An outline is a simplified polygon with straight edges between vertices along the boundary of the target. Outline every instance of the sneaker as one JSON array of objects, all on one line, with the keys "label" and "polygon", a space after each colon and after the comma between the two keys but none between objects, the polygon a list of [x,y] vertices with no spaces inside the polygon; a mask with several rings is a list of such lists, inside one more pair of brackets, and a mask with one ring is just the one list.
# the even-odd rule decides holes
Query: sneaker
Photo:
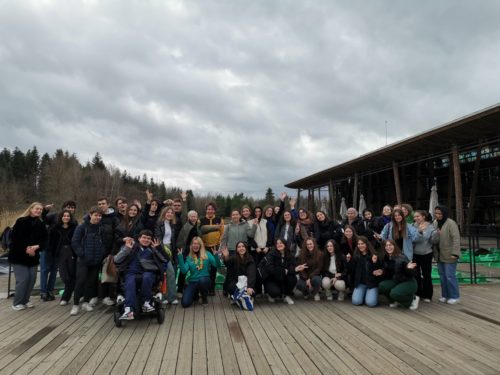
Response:
[{"label": "sneaker", "polygon": [[338,295],[338,301],[344,301],[345,296],[345,292],[339,292]]},{"label": "sneaker", "polygon": [[90,299],[89,304],[90,306],[94,307],[96,306],[98,302],[98,298],[96,297],[94,297]]},{"label": "sneaker", "polygon": [[61,306],[65,306],[69,303],[65,300],[61,300],[59,304]]},{"label": "sneaker", "polygon": [[34,308],[35,306],[31,300],[30,300],[25,304],[26,308]]},{"label": "sneaker", "polygon": [[40,298],[41,300],[45,302],[50,300],[49,299],[49,298],[47,293],[41,293]]},{"label": "sneaker", "polygon": [[102,303],[108,306],[110,306],[114,305],[114,301],[109,297],[105,297],[102,302],[104,302]]},{"label": "sneaker", "polygon": [[439,300],[440,303],[446,303],[447,302],[447,298],[443,297],[440,297]]},{"label": "sneaker", "polygon": [[423,302],[427,303],[431,303],[431,299],[427,298],[425,298],[424,297]]},{"label": "sneaker", "polygon": [[326,299],[328,301],[332,301],[333,300],[333,296],[329,295],[331,296],[327,296]]},{"label": "sneaker", "polygon": [[303,300],[308,300],[309,298],[309,294],[304,294],[303,298],[305,299]]},{"label": "sneaker", "polygon": [[461,300],[457,299],[455,299],[451,298],[447,300],[447,303],[450,304],[456,304]]},{"label": "sneaker", "polygon": [[26,309],[26,305],[20,304],[16,305],[12,305],[12,309],[18,311]]},{"label": "sneaker", "polygon": [[120,295],[117,296],[116,303],[119,305],[124,303],[125,302],[125,298],[124,296],[120,294]]},{"label": "sneaker", "polygon": [[183,295],[183,293],[179,292],[177,294],[177,299],[181,299]]},{"label": "sneaker", "polygon": [[154,297],[156,301],[161,302],[163,300],[163,296],[162,293],[157,293]]},{"label": "sneaker", "polygon": [[120,316],[119,320],[133,320],[134,318],[134,314],[130,309],[130,307],[125,307],[125,309],[124,313]]},{"label": "sneaker", "polygon": [[419,304],[420,298],[419,296],[415,296],[409,308],[411,310],[417,310]]},{"label": "sneaker", "polygon": [[53,292],[48,292],[47,295],[47,300],[49,301],[53,301],[55,300],[55,296],[54,296]]},{"label": "sneaker", "polygon": [[275,303],[275,299],[270,296],[268,296],[268,301],[271,303]]},{"label": "sneaker", "polygon": [[314,301],[320,301],[321,299],[319,293],[318,293],[314,295]]},{"label": "sneaker", "polygon": [[392,308],[396,308],[400,305],[399,304],[398,302],[394,302],[388,305],[390,306],[388,307]]},{"label": "sneaker", "polygon": [[89,303],[85,303],[87,302],[83,303],[82,308],[85,311],[90,312],[94,310],[93,306]]},{"label": "sneaker", "polygon": [[293,299],[289,296],[285,296],[284,298],[284,302],[288,304],[289,305],[293,305],[294,303]]},{"label": "sneaker", "polygon": [[154,307],[150,305],[150,303],[146,301],[146,303],[145,301],[142,307],[143,312],[150,312],[155,310],[155,308]]},{"label": "sneaker", "polygon": [[172,306],[173,305],[178,305],[179,303],[178,299],[174,299],[174,300],[170,302]]},{"label": "sneaker", "polygon": [[74,316],[78,314],[80,310],[80,306],[78,305],[73,305],[70,312],[70,315]]}]

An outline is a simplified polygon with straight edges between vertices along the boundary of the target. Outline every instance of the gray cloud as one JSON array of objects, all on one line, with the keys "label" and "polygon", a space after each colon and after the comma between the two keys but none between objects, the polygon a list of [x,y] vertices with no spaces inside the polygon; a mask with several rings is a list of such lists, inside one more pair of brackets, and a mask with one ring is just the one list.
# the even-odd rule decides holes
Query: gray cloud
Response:
[{"label": "gray cloud", "polygon": [[499,76],[498,53],[490,41],[499,40],[500,30],[495,16],[500,9],[497,1],[382,2],[273,1],[235,2],[56,1],[4,2],[0,5],[0,103],[1,147],[26,149],[36,144],[40,151],[52,153],[58,147],[76,153],[84,163],[98,150],[106,161],[133,174],[145,173],[154,178],[202,192],[240,192],[261,196],[269,185],[278,193],[284,184],[385,145],[385,121],[388,121],[390,143],[498,102],[498,89],[492,78]]}]

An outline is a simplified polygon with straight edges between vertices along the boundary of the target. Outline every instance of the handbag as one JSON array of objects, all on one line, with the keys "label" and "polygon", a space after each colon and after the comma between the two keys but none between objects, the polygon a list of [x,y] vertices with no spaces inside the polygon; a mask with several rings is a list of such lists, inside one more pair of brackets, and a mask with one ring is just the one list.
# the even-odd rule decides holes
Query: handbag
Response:
[{"label": "handbag", "polygon": [[116,283],[118,279],[116,269],[116,267],[113,260],[113,256],[112,255],[108,255],[104,260],[101,272],[101,283]]}]

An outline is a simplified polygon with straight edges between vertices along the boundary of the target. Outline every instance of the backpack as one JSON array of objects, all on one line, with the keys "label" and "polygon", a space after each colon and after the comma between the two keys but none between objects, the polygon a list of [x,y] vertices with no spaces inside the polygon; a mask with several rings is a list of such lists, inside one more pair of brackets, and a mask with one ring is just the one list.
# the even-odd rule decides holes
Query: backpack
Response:
[{"label": "backpack", "polygon": [[2,249],[6,251],[10,250],[10,248],[12,244],[12,228],[8,226],[4,229],[4,230],[0,238],[1,246]]}]

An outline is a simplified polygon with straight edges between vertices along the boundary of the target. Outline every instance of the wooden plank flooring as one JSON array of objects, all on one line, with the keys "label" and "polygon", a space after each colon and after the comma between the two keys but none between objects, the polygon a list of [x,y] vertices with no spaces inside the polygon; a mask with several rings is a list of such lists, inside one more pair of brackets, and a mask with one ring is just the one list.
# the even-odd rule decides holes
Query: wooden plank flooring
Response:
[{"label": "wooden plank flooring", "polygon": [[57,302],[37,303],[35,308],[17,312],[10,309],[11,300],[0,300],[0,374],[208,374],[423,374],[427,375],[464,374],[500,374],[500,284],[461,286],[462,302],[453,306],[436,303],[421,303],[419,310],[391,309],[384,302],[378,308],[354,307],[349,301],[317,302],[296,297],[296,305],[289,306],[279,302],[271,304],[265,300],[257,300],[255,312],[243,312],[231,305],[221,294],[210,298],[209,306],[196,305],[188,309],[168,306],[165,323],[159,326],[155,318],[128,322],[121,329],[114,326],[111,308],[100,305],[92,313],[82,313],[76,317],[69,316],[70,306],[60,307]]}]

